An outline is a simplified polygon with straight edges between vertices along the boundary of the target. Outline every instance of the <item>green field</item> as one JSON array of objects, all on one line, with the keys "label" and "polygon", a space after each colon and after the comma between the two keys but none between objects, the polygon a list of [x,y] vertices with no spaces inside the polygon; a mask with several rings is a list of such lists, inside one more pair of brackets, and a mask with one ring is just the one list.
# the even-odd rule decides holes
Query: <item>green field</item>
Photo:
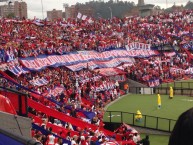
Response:
[{"label": "green field", "polygon": [[160,87],[168,87],[169,89],[170,86],[174,87],[174,86],[178,88],[193,88],[193,80],[192,79],[190,80],[185,80],[177,81],[170,83],[164,83],[159,86]]},{"label": "green field", "polygon": [[[107,111],[121,111],[125,112],[136,113],[137,110],[140,110],[143,115],[146,115],[159,117],[172,119],[177,120],[178,117],[181,113],[190,108],[193,107],[193,99],[192,97],[184,96],[174,96],[174,98],[173,99],[169,99],[167,95],[161,95],[161,100],[162,104],[161,109],[158,109],[157,106],[157,95],[140,95],[132,94],[121,98],[121,99],[113,104],[107,108]],[[105,118],[106,122],[107,121],[106,119],[108,118]]]},{"label": "green field", "polygon": [[[158,135],[149,135],[150,145],[168,145],[169,137],[170,136]],[[145,134],[140,134],[141,139],[142,138],[145,138]]]},{"label": "green field", "polygon": [[[157,102],[157,95],[140,95],[133,94],[125,96],[124,96],[114,103],[107,108],[107,111],[118,111],[125,112],[125,113],[115,112],[110,112],[112,113],[106,112],[104,117],[104,121],[109,122],[111,117],[111,122],[123,122],[139,126],[143,126],[151,128],[169,131],[168,129],[172,130],[174,125],[175,125],[175,120],[177,120],[180,114],[190,108],[193,107],[193,99],[192,97],[184,96],[174,96],[174,98],[169,100],[168,95],[161,95],[161,100],[162,104],[161,109],[158,109]],[[151,135],[150,136],[150,141],[152,145],[166,145],[168,144],[169,136]],[[143,118],[141,122],[136,122],[133,118],[137,110],[140,110],[143,116]],[[168,119],[172,119],[169,126],[169,122]],[[158,119],[155,117],[160,117],[164,119]],[[142,134],[141,139],[145,136]],[[147,116],[145,118],[145,115],[149,115]],[[130,113],[126,113],[127,112],[131,112]],[[157,122],[158,120],[158,124],[157,126]]]},{"label": "green field", "polygon": [[[158,109],[157,102],[157,95],[140,95],[132,94],[130,95],[124,96],[114,103],[107,108],[107,111],[118,111],[116,112],[110,112],[112,113],[106,112],[104,117],[104,121],[109,122],[109,121],[114,122],[124,122],[133,125],[140,126],[144,126],[150,128],[158,129],[161,130],[170,131],[172,130],[174,126],[176,121],[181,113],[192,107],[193,107],[193,99],[192,97],[184,96],[174,96],[174,98],[169,100],[168,95],[161,95],[162,104],[161,109]],[[161,142],[161,144],[160,145],[167,145],[167,144],[169,137],[167,136],[161,136],[151,135],[151,141],[153,142],[157,142],[156,145],[159,145],[158,143]],[[137,110],[140,110],[143,116],[143,117],[142,121],[138,122],[137,122],[132,118],[134,117]],[[159,140],[166,140],[165,143]],[[169,119],[173,119],[171,121],[167,120]],[[147,116],[145,118],[145,115],[149,115]],[[126,112],[130,112],[131,113],[126,113]],[[124,112],[122,113],[119,112]],[[159,118],[156,117],[161,117]]]}]

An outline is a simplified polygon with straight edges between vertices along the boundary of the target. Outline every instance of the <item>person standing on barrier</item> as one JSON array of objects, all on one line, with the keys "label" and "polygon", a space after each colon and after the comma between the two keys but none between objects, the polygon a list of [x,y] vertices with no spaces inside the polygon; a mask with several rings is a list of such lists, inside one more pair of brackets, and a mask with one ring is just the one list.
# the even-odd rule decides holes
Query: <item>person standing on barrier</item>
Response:
[{"label": "person standing on barrier", "polygon": [[169,140],[169,144],[167,145],[193,145],[193,138],[192,140],[193,134],[193,108],[191,108],[180,115],[176,123],[172,132]]}]

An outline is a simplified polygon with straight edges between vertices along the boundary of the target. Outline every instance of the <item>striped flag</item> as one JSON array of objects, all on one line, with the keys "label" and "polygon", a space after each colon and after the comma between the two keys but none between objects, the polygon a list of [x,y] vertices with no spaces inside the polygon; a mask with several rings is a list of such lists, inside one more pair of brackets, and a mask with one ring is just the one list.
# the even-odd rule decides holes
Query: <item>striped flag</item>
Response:
[{"label": "striped flag", "polygon": [[48,84],[48,81],[44,78],[38,78],[40,79],[31,80],[30,83],[35,86],[42,86]]}]

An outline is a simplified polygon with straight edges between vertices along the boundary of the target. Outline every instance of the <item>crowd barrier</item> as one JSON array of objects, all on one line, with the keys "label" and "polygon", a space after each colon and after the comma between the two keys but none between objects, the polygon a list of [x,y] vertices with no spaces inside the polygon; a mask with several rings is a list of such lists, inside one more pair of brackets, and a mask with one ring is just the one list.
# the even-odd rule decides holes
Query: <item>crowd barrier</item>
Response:
[{"label": "crowd barrier", "polygon": [[143,127],[146,128],[158,130],[167,132],[171,132],[172,131],[174,126],[176,122],[176,120],[166,118],[162,118],[153,116],[146,115],[142,115],[142,119],[138,120],[135,119],[136,114],[134,113],[127,112],[115,111],[106,111],[105,118],[106,122],[113,123],[126,123],[133,126]]},{"label": "crowd barrier", "polygon": [[[65,114],[52,109],[45,106],[30,99],[28,99],[29,108],[30,107],[36,109],[37,111],[41,111],[41,112],[58,119],[65,122],[69,122],[73,125],[81,128],[84,129],[85,127],[90,128],[93,130],[96,130],[97,128],[97,126],[92,124],[90,124],[79,119],[75,118],[72,117]],[[106,134],[113,137],[114,133],[103,128],[100,128],[100,130],[104,132]]]},{"label": "crowd barrier", "polygon": [[1,143],[0,144],[5,145],[40,145],[42,144],[38,142],[31,138],[19,135],[10,131],[4,129],[0,129],[0,139]]},{"label": "crowd barrier", "polygon": [[155,93],[161,93],[159,94],[169,95],[170,91],[169,90],[170,87],[173,87],[174,95],[182,95],[193,96],[193,82],[174,82],[172,83],[168,83],[162,84],[159,86],[155,88]]}]

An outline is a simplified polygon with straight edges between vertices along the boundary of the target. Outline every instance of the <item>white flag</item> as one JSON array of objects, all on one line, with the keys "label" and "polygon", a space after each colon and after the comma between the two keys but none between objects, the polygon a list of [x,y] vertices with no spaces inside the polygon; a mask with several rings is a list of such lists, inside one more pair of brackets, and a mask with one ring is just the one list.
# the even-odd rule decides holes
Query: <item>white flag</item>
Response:
[{"label": "white flag", "polygon": [[91,17],[88,21],[89,23],[93,23],[93,21]]},{"label": "white flag", "polygon": [[77,17],[79,20],[82,16],[82,14],[80,13],[78,13]]},{"label": "white flag", "polygon": [[82,18],[82,20],[86,20],[87,16],[85,15],[83,15]]}]

